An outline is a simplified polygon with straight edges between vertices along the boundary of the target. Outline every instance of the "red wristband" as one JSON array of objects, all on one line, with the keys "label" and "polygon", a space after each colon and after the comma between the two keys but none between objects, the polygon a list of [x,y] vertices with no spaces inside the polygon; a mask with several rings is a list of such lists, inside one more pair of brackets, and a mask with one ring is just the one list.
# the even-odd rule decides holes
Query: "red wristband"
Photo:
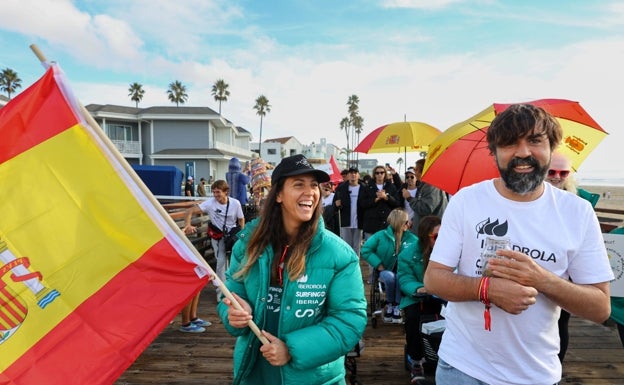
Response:
[{"label": "red wristband", "polygon": [[482,277],[479,286],[479,300],[485,305],[484,316],[485,326],[485,330],[491,331],[491,313],[490,315],[491,304],[489,298],[489,291],[490,277]]}]

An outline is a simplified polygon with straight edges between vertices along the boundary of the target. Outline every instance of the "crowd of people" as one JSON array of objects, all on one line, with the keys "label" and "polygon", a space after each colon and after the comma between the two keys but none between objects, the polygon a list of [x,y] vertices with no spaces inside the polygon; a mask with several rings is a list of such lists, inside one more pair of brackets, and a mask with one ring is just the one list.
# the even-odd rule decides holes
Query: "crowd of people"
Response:
[{"label": "crowd of people", "polygon": [[[228,262],[223,245],[212,240],[217,257],[217,274],[233,296],[219,296],[218,314],[227,331],[237,337],[234,353],[234,384],[344,384],[344,357],[361,339],[368,319],[364,283],[382,282],[385,293],[384,322],[404,325],[409,383],[424,384],[426,360],[420,328],[427,316],[445,317],[446,324],[435,368],[435,384],[557,384],[560,380],[569,338],[567,332],[570,313],[600,323],[611,317],[616,321],[624,345],[622,301],[610,299],[609,283],[613,278],[598,221],[591,204],[578,197],[570,161],[555,150],[563,138],[558,121],[539,107],[521,104],[511,106],[495,117],[487,133],[487,142],[501,176],[463,188],[452,196],[422,180],[425,159],[420,159],[402,175],[389,165],[376,167],[365,178],[354,165],[342,171],[342,182],[333,184],[325,172],[313,168],[302,154],[284,158],[272,172],[269,182],[259,175],[263,188],[249,191],[250,171],[233,158],[225,180],[218,180],[211,185],[213,197],[189,209],[184,233],[196,231],[189,221],[194,212],[207,212],[224,232],[238,224],[241,230]],[[488,275],[483,268],[482,251],[486,238],[507,237],[512,245],[489,260]],[[183,313],[182,331],[197,332],[210,324],[197,317],[195,297]],[[246,224],[240,207],[252,193],[262,194],[257,218]],[[369,264],[368,276],[361,276],[360,258]],[[250,324],[259,325],[261,336],[251,330]],[[544,229],[558,229],[555,238]],[[492,222],[500,225],[494,232]]]}]

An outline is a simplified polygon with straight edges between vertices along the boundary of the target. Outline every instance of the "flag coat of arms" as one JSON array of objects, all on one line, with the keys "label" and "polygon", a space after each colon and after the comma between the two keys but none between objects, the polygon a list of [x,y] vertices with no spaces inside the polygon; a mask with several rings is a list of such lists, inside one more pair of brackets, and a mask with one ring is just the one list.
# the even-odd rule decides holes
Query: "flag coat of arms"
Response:
[{"label": "flag coat of arms", "polygon": [[90,125],[68,87],[60,68],[53,63],[38,81],[0,109],[0,384],[109,384],[115,381],[183,307],[207,282],[211,271],[97,126]]}]

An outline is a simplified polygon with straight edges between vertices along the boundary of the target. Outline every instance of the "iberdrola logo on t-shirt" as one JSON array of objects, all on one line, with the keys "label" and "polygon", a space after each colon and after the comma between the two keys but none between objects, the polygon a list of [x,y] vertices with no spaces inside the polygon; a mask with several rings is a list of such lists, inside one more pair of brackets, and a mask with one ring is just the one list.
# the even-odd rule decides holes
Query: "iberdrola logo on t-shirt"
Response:
[{"label": "iberdrola logo on t-shirt", "polygon": [[488,218],[480,222],[476,225],[477,238],[482,235],[505,236],[508,231],[508,221],[506,220],[502,223],[497,219],[493,220],[488,217]]}]

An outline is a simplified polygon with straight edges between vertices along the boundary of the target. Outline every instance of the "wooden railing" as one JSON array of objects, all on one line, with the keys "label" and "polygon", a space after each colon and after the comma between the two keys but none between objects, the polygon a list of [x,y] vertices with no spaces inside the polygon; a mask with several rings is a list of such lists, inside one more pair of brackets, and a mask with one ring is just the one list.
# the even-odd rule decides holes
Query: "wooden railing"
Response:
[{"label": "wooden railing", "polygon": [[616,209],[601,208],[597,207],[595,210],[599,220],[602,232],[604,233],[608,233],[614,229],[620,227],[624,225],[624,210]]},{"label": "wooden railing", "polygon": [[[191,219],[191,224],[197,228],[197,232],[191,235],[187,235],[188,238],[202,256],[210,263],[214,256],[211,244],[210,239],[207,235],[207,231],[209,220],[209,215],[202,213],[194,214]],[[193,200],[187,200],[183,201],[179,201],[166,203],[161,203],[163,207],[176,223],[180,229],[183,229],[185,220],[186,210],[199,202]]]}]

